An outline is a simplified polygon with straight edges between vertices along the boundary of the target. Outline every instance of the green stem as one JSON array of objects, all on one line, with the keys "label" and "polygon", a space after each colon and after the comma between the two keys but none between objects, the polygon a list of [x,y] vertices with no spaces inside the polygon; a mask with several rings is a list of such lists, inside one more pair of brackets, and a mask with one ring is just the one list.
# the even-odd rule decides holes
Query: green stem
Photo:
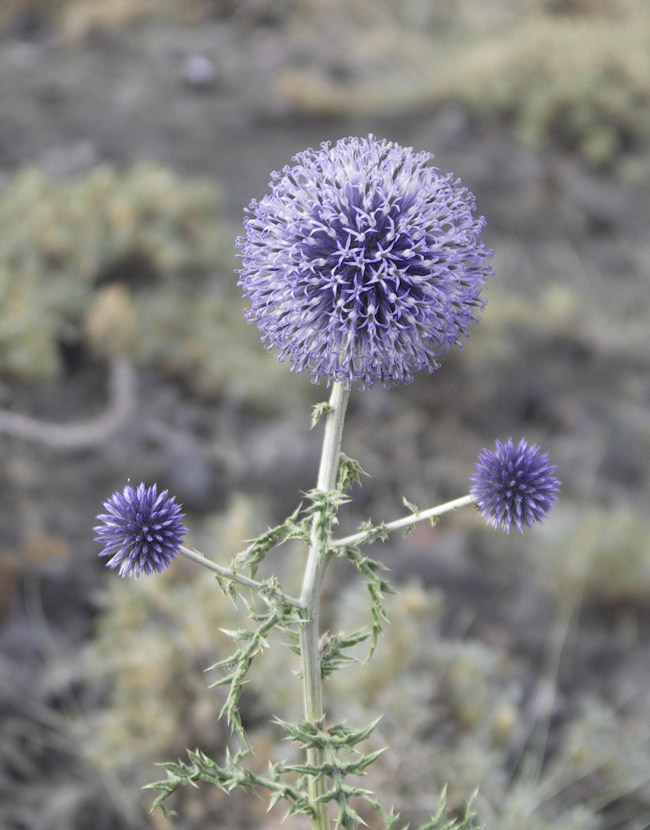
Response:
[{"label": "green stem", "polygon": [[[305,618],[300,630],[300,646],[303,681],[303,696],[305,720],[311,723],[321,723],[324,718],[319,642],[319,601],[324,572],[328,561],[327,552],[329,544],[329,526],[323,533],[323,521],[332,521],[318,512],[314,517],[308,556],[300,599],[305,608]],[[345,391],[341,382],[333,385],[329,403],[317,484],[317,491],[330,492],[336,488],[343,426],[349,393]],[[321,778],[310,776],[308,780],[308,795],[314,811],[311,823],[312,830],[328,830],[329,820],[326,805],[315,801],[325,793],[326,782]],[[316,748],[307,749],[307,764],[317,765],[322,763],[321,752]]]},{"label": "green stem", "polygon": [[[408,527],[422,521],[434,519],[443,514],[474,503],[474,497],[470,495],[464,496],[435,507],[420,511],[387,523],[382,523],[381,530],[388,532]],[[330,548],[345,547],[360,544],[374,537],[378,528],[374,527],[369,530],[359,532],[343,538],[330,541]]]},{"label": "green stem", "polygon": [[[179,551],[183,556],[192,561],[199,564],[226,579],[231,580],[250,588],[259,593],[263,594],[268,588],[264,584],[215,563],[208,559],[200,553],[184,546],[180,546]],[[301,609],[305,609],[305,604],[300,600],[285,594],[277,588],[274,595],[286,604]]]}]

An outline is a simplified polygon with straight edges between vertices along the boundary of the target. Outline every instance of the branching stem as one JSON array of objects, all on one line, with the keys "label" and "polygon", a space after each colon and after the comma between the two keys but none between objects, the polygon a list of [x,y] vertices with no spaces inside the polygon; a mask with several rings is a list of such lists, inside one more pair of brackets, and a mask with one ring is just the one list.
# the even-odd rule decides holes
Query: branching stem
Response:
[{"label": "branching stem", "polygon": [[[263,594],[266,589],[265,585],[258,581],[219,565],[208,559],[200,553],[181,545],[179,552],[184,556],[192,561],[201,565],[212,571],[224,579],[231,580],[250,588],[259,593]],[[285,594],[276,589],[278,599],[287,604],[300,609],[305,609],[306,607],[303,601]]]},{"label": "branching stem", "polygon": [[[409,527],[419,522],[434,519],[443,514],[474,503],[474,498],[470,494],[425,510],[420,511],[390,522],[380,525],[382,531],[388,532]],[[329,548],[345,547],[360,544],[376,537],[377,527],[365,531],[361,531],[341,539],[332,540]]]},{"label": "branching stem", "polygon": [[[328,559],[329,535],[332,517],[319,512],[314,515],[310,545],[300,600],[305,607],[304,622],[301,626],[299,635],[303,680],[303,696],[305,720],[310,723],[320,724],[324,717],[319,642],[319,605],[321,585]],[[343,426],[349,394],[340,382],[333,386],[329,404],[316,490],[326,493],[336,488]],[[312,777],[308,778],[309,800],[315,811],[311,821],[312,830],[327,830],[329,823],[326,805],[316,800],[325,793],[325,781]],[[318,765],[322,763],[321,752],[316,748],[309,748],[307,752],[307,764]]]}]

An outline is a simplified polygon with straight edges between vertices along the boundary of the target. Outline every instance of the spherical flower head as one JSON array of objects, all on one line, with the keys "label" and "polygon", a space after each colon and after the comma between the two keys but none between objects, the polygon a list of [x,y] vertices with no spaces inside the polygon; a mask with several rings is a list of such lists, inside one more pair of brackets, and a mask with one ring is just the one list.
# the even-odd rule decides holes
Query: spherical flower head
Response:
[{"label": "spherical flower head", "polygon": [[474,217],[475,199],[452,175],[442,175],[430,163],[433,155],[370,136],[366,138],[349,138],[295,155],[294,164],[272,174],[270,193],[248,206],[244,236],[237,240],[242,264],[239,283],[250,304],[248,319],[257,323],[266,347],[276,350],[280,360],[288,359],[294,370],[311,372],[315,382],[320,378],[368,387],[380,380],[384,385],[411,380],[415,371],[438,369],[437,358],[466,339],[469,327],[485,304],[480,293],[491,270],[481,234],[486,220]]},{"label": "spherical flower head", "polygon": [[105,545],[99,556],[111,557],[106,564],[109,568],[118,570],[120,576],[131,574],[136,578],[143,573],[148,576],[155,572],[160,572],[170,565],[177,555],[187,529],[182,521],[184,514],[166,490],[158,494],[156,483],[147,488],[143,482],[135,489],[128,484],[121,492],[114,493],[103,505],[107,513],[98,515],[97,520],[102,523],[93,529],[97,534],[95,540]]},{"label": "spherical flower head", "polygon": [[522,533],[524,524],[531,527],[537,522],[542,522],[553,506],[560,483],[554,475],[556,467],[550,464],[546,453],[541,453],[536,445],[529,446],[523,438],[516,447],[511,438],[504,444],[497,440],[495,450],[484,449],[479,456],[472,479],[471,493],[484,519],[494,527],[503,527],[508,533],[513,525]]}]

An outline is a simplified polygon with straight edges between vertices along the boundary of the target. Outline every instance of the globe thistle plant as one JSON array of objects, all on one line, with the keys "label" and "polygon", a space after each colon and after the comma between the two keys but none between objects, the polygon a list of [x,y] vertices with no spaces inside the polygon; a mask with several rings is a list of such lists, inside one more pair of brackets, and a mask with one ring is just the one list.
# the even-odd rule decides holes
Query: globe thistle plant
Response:
[{"label": "globe thistle plant", "polygon": [[143,482],[135,489],[128,484],[121,492],[114,493],[103,505],[107,512],[96,517],[100,524],[94,528],[97,535],[94,539],[104,546],[99,556],[110,557],[106,564],[109,568],[117,570],[120,576],[132,575],[137,578],[143,573],[148,576],[155,572],[161,572],[175,559],[187,530],[182,521],[184,516],[174,497],[169,495],[167,490],[158,493],[156,483],[147,488]]},{"label": "globe thistle plant", "polygon": [[516,447],[510,437],[505,444],[497,440],[494,451],[485,448],[479,456],[472,479],[470,491],[481,513],[488,523],[494,527],[501,527],[509,533],[513,525],[522,533],[524,524],[531,528],[536,522],[542,522],[553,506],[560,484],[554,474],[556,467],[550,464],[546,453],[541,453],[536,445],[530,445],[522,438]]},{"label": "globe thistle plant", "polygon": [[[252,623],[246,628],[224,632],[235,641],[234,652],[210,667],[223,673],[212,685],[228,688],[222,712],[240,740],[240,750],[227,749],[222,766],[199,750],[188,752],[188,762],[163,764],[168,777],[149,786],[160,792],[153,804],[165,810],[165,800],[183,785],[209,781],[226,793],[240,786],[250,792],[266,791],[270,809],[283,800],[289,814],[307,815],[312,830],[347,830],[367,824],[356,808],[373,811],[384,830],[397,830],[397,816],[354,782],[382,752],[359,750],[377,724],[358,728],[328,721],[323,680],[358,657],[354,649],[365,641],[372,656],[385,619],[383,596],[392,590],[382,565],[360,548],[420,522],[475,504],[489,523],[509,530],[542,521],[553,506],[559,485],[547,456],[523,440],[516,447],[511,440],[479,455],[469,494],[422,511],[405,501],[410,513],[388,522],[364,522],[355,534],[334,538],[338,508],[349,501],[350,486],[361,478],[361,466],[341,452],[344,418],[352,387],[411,380],[417,370],[435,371],[438,358],[466,339],[485,302],[480,293],[492,271],[481,236],[485,220],[474,215],[474,198],[452,175],[442,175],[431,164],[432,155],[373,138],[350,138],[296,155],[293,165],[273,174],[270,193],[248,207],[244,236],[238,240],[241,260],[240,284],[250,303],[248,318],[258,324],[264,343],[282,359],[332,386],[329,401],[314,408],[313,425],[323,416],[326,424],[316,485],[284,522],[253,539],[225,567],[180,543],[186,530],[175,498],[143,484],[112,495],[95,531],[109,565],[123,575],[160,572],[179,554],[216,572],[219,587],[233,598],[245,588]],[[264,775],[245,764],[251,745],[238,711],[240,695],[257,654],[269,644],[273,633],[299,655],[303,718],[294,724],[275,718],[276,728],[302,749],[302,763],[272,762]],[[369,625],[360,631],[333,633],[321,630],[319,611],[324,573],[333,557],[347,561],[368,585]],[[274,576],[260,580],[258,569],[267,552],[291,539],[306,547],[300,595],[291,596]],[[471,803],[460,825],[446,812],[443,795],[439,811],[421,830],[476,830]]]},{"label": "globe thistle plant", "polygon": [[474,197],[451,174],[443,175],[429,163],[434,156],[370,137],[349,138],[295,155],[294,164],[272,174],[271,191],[260,201],[250,202],[244,236],[238,240],[241,256],[240,284],[251,305],[247,317],[257,323],[266,346],[276,350],[280,360],[288,359],[296,371],[309,371],[314,378],[369,387],[379,380],[385,384],[411,380],[415,371],[437,369],[437,359],[455,344],[462,345],[485,302],[480,293],[492,270],[487,261],[491,255],[481,240],[485,219],[474,216]]}]

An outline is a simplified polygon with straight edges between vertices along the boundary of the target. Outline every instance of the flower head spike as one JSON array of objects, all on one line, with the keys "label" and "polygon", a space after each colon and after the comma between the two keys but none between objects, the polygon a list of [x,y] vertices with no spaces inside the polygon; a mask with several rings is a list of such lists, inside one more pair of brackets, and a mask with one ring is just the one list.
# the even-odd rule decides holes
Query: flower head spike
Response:
[{"label": "flower head spike", "polygon": [[474,197],[451,175],[441,175],[430,163],[432,155],[370,136],[366,138],[349,138],[295,155],[294,164],[272,175],[271,192],[248,206],[244,237],[238,239],[242,264],[239,283],[251,305],[246,316],[258,324],[264,343],[297,371],[309,371],[313,377],[370,387],[378,380],[386,384],[412,380],[414,371],[437,369],[437,358],[468,337],[468,328],[486,302],[479,295],[492,269],[487,262],[491,255],[480,239],[485,220],[474,216]]},{"label": "flower head spike", "polygon": [[560,483],[554,475],[556,467],[550,464],[546,453],[540,454],[539,449],[536,445],[529,446],[523,438],[516,447],[511,438],[504,444],[496,440],[495,451],[484,449],[479,456],[473,476],[470,491],[483,517],[493,527],[503,527],[508,533],[513,525],[522,533],[524,524],[531,527],[537,522],[542,522],[553,506]]},{"label": "flower head spike", "polygon": [[97,535],[94,539],[105,546],[99,555],[111,557],[107,563],[109,568],[117,569],[121,577],[131,573],[136,578],[144,572],[147,576],[165,569],[177,556],[182,538],[188,532],[182,521],[184,516],[174,497],[170,497],[167,490],[158,493],[156,484],[146,488],[143,482],[135,489],[128,484],[121,492],[114,493],[103,505],[107,512],[96,517],[101,524],[94,528]]}]

